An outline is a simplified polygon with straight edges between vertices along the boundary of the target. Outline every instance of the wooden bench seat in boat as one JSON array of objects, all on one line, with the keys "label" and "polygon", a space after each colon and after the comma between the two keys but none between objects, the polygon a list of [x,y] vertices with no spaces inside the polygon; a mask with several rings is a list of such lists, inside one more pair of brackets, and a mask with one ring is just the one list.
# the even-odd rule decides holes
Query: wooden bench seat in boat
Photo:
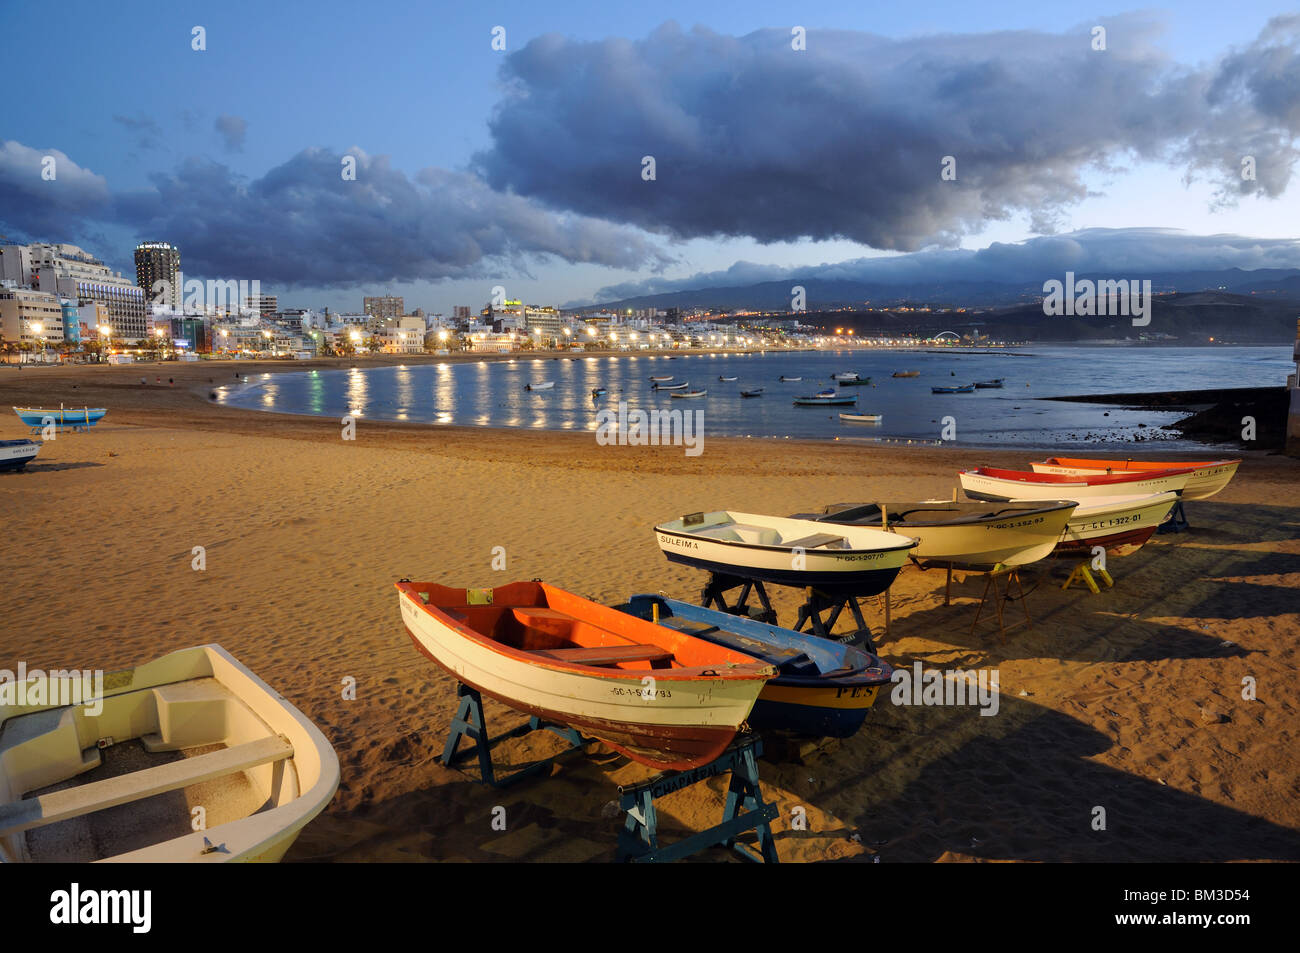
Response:
[{"label": "wooden bench seat in boat", "polygon": [[672,652],[659,646],[650,644],[565,648],[537,650],[530,653],[551,660],[597,666],[634,661],[669,661],[674,657]]},{"label": "wooden bench seat in boat", "polygon": [[836,543],[843,544],[845,541],[843,536],[826,533],[817,533],[796,540],[783,541],[781,545],[793,548],[797,547],[807,549],[822,547]]},{"label": "wooden bench seat in boat", "polygon": [[283,736],[275,735],[225,748],[221,750],[35,797],[0,805],[0,837],[165,793],[262,765],[286,760],[294,755],[294,748]]},{"label": "wooden bench seat in boat", "polygon": [[765,545],[776,545],[780,543],[779,533],[774,528],[757,526],[741,523],[732,523],[707,528],[697,531],[697,535],[713,538],[723,541]]}]

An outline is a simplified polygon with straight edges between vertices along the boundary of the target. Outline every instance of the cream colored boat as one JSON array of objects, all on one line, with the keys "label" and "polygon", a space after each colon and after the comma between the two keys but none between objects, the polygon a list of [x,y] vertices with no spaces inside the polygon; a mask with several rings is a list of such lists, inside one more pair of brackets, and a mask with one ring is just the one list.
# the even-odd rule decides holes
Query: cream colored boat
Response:
[{"label": "cream colored boat", "polygon": [[1049,556],[1056,548],[1077,504],[1073,501],[1052,500],[1011,503],[964,503],[930,500],[917,502],[839,503],[826,507],[823,514],[796,514],[795,518],[812,518],[824,523],[872,527],[902,534],[920,541],[909,557],[922,566],[939,565],[975,571],[989,571],[998,566],[1024,566]]},{"label": "cream colored boat", "polygon": [[1179,498],[1177,493],[1171,491],[1163,493],[1090,497],[1081,502],[1071,515],[1053,555],[1058,557],[1087,556],[1099,545],[1111,556],[1126,556],[1137,552],[1151,537],[1166,519]]},{"label": "cream colored boat", "polygon": [[279,861],[301,831],[331,800],[339,784],[339,762],[328,740],[302,713],[217,644],[180,650],[135,668],[96,677],[35,673],[23,680],[0,682],[0,861],[97,861],[168,862]]}]

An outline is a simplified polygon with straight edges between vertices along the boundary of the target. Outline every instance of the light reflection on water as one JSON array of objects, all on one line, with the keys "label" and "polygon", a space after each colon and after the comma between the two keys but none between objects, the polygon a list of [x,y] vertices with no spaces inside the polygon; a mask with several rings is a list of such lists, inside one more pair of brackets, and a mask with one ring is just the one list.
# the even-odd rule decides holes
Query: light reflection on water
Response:
[{"label": "light reflection on water", "polygon": [[[1169,436],[1156,430],[1183,413],[1133,410],[1117,406],[1036,400],[1049,395],[1184,390],[1219,387],[1282,385],[1291,369],[1290,348],[1041,348],[1010,353],[861,351],[744,354],[529,357],[509,361],[394,366],[262,375],[246,387],[218,388],[218,399],[232,405],[280,412],[406,420],[418,423],[595,431],[598,411],[617,412],[621,400],[629,410],[704,410],[706,436],[836,439],[848,442],[930,443],[938,438],[945,417],[953,417],[959,445],[1120,443],[1141,430],[1150,438]],[[835,385],[830,374],[851,370],[873,378],[872,386],[836,389],[858,400],[851,406],[794,407],[791,399]],[[666,374],[709,393],[704,399],[682,401],[651,390],[647,377]],[[929,387],[996,378],[1006,378],[1006,387],[955,395],[932,395]],[[885,414],[882,424],[870,426],[838,420],[839,412]],[[891,373],[903,369],[922,371],[918,379],[894,379]],[[525,384],[554,381],[553,390],[526,391]],[[741,389],[764,387],[761,398],[740,398]],[[801,383],[778,382],[780,375],[804,377]],[[601,386],[609,392],[593,400],[592,389]]]}]

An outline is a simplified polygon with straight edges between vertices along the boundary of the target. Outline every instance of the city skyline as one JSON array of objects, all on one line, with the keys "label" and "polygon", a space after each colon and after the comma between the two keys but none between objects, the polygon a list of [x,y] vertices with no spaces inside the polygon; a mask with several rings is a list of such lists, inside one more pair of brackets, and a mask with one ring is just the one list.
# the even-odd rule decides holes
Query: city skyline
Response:
[{"label": "city skyline", "polygon": [[[703,11],[675,4],[634,12],[571,8],[547,13],[507,4],[491,14],[378,12],[361,23],[323,11],[312,27],[314,57],[266,55],[295,48],[305,24],[285,12],[266,13],[250,33],[243,5],[199,17],[171,11],[128,25],[89,5],[72,5],[92,26],[75,43],[119,41],[123,64],[96,90],[51,89],[53,108],[9,117],[0,151],[0,231],[13,241],[78,243],[126,274],[137,242],[158,240],[178,246],[194,276],[253,280],[291,306],[353,311],[362,297],[393,294],[432,313],[483,307],[498,284],[513,298],[565,306],[708,283],[746,283],[809,273],[862,276],[926,269],[939,276],[1000,268],[1014,258],[1028,271],[1077,256],[1128,261],[1139,243],[1155,268],[1167,260],[1195,267],[1296,267],[1296,84],[1300,21],[1280,4],[1190,5],[1166,14],[1107,12],[1063,2],[1047,8],[859,12],[846,3],[799,14],[777,5]],[[382,35],[393,49],[383,71],[351,69],[348,60]],[[40,12],[23,8],[9,16],[15,29],[34,28]],[[35,53],[24,48],[16,68],[35,68]],[[730,82],[736,101],[709,105]],[[941,159],[951,154],[956,175],[941,178]],[[1236,174],[1244,157],[1253,159],[1253,179]],[[42,179],[43,161],[53,156],[57,175]],[[1097,49],[1093,24],[1105,27],[1104,49]],[[433,53],[419,46],[431,34],[441,38]],[[644,157],[656,158],[654,178],[645,178]]]}]

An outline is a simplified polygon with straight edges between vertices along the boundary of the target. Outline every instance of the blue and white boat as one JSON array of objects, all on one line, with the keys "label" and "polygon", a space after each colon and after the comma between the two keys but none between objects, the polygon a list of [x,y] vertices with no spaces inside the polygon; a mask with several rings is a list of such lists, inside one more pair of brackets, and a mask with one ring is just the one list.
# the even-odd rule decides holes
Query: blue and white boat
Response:
[{"label": "blue and white boat", "polygon": [[973,393],[977,387],[973,383],[968,385],[942,386],[932,386],[931,390],[933,394],[956,394]]},{"label": "blue and white boat", "polygon": [[620,611],[745,654],[776,667],[777,675],[765,684],[747,720],[752,729],[787,731],[806,736],[846,738],[854,734],[862,725],[879,692],[892,681],[892,666],[859,647],[762,623],[755,620],[654,595],[634,595],[625,605],[616,606]]},{"label": "blue and white boat", "polygon": [[66,409],[62,406],[58,409],[27,408],[13,407],[15,412],[26,426],[35,432],[52,422],[57,429],[70,428],[74,430],[85,429],[93,426],[99,422],[107,412],[105,408],[92,408]]},{"label": "blue and white boat", "polygon": [[21,471],[37,454],[43,443],[27,439],[0,441],[0,471],[9,470]]}]

